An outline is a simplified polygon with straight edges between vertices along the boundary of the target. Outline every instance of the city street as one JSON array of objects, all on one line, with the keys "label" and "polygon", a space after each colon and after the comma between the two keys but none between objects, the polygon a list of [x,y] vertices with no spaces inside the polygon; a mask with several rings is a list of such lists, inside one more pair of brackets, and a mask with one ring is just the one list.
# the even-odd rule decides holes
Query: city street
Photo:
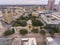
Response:
[{"label": "city street", "polygon": [[31,34],[23,35],[23,36],[19,34],[14,34],[10,36],[7,37],[10,38],[28,38],[32,37],[36,38],[36,41],[38,45],[44,45],[44,36],[40,34],[36,34],[32,33]]}]

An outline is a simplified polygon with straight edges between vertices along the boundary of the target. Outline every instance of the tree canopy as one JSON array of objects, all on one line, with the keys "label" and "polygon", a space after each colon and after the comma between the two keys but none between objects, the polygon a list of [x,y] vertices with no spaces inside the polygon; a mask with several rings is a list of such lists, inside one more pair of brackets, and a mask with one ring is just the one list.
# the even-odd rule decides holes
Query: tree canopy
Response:
[{"label": "tree canopy", "polygon": [[36,33],[38,33],[38,29],[32,29],[31,32]]},{"label": "tree canopy", "polygon": [[25,29],[22,29],[18,32],[22,35],[24,35],[28,33],[29,32]]},{"label": "tree canopy", "polygon": [[39,20],[36,20],[32,21],[33,26],[43,26],[43,23]]}]

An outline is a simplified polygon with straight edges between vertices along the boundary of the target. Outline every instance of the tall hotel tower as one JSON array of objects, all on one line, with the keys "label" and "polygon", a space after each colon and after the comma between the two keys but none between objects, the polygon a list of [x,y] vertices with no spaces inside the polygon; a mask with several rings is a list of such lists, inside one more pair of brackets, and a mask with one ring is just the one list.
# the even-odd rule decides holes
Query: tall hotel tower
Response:
[{"label": "tall hotel tower", "polygon": [[55,3],[55,0],[48,0],[48,10],[49,10],[53,11]]},{"label": "tall hotel tower", "polygon": [[58,12],[60,12],[60,1],[58,7]]}]

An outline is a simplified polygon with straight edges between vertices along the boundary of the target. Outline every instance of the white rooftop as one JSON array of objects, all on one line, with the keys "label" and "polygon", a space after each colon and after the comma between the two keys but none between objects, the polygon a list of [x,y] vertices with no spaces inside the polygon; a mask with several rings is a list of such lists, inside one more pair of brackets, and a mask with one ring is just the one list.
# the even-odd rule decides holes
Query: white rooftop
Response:
[{"label": "white rooftop", "polygon": [[52,16],[60,20],[60,13],[59,12],[56,12],[52,13]]},{"label": "white rooftop", "polygon": [[45,38],[50,42],[52,42],[54,40],[50,37]]},{"label": "white rooftop", "polygon": [[54,15],[50,14],[51,15],[47,14],[43,15],[45,14],[41,15],[41,18],[48,24],[60,24],[60,18],[59,20],[57,16],[57,19]]},{"label": "white rooftop", "polygon": [[12,44],[13,45],[38,45],[36,43],[36,39],[34,38],[15,38]]},{"label": "white rooftop", "polygon": [[48,37],[46,38],[48,45],[60,45],[60,43],[58,43],[59,41],[58,40],[51,37]]},{"label": "white rooftop", "polygon": [[24,45],[38,45],[36,43],[36,39],[34,38],[22,38],[22,40],[29,40],[26,42],[24,42]]},{"label": "white rooftop", "polygon": [[11,45],[12,41],[12,38],[0,38],[0,45]]}]

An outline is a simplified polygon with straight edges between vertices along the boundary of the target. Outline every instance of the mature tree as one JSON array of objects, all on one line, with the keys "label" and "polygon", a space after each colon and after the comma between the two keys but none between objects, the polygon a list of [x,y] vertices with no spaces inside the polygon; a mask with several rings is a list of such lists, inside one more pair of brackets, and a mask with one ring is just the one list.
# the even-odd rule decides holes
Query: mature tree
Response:
[{"label": "mature tree", "polygon": [[18,19],[23,20],[29,20],[29,17],[27,16],[24,17],[22,16]]},{"label": "mature tree", "polygon": [[42,30],[39,32],[43,35],[45,35],[47,33],[43,30]]},{"label": "mature tree", "polygon": [[22,20],[26,19],[22,16],[18,19]]},{"label": "mature tree", "polygon": [[57,33],[60,33],[60,29],[58,29]]},{"label": "mature tree", "polygon": [[49,30],[49,32],[51,35],[52,37],[54,35],[55,31],[53,30]]},{"label": "mature tree", "polygon": [[59,28],[60,27],[58,27],[54,25],[47,25],[43,28],[48,29],[49,29],[49,31],[53,30],[56,34],[57,33]]},{"label": "mature tree", "polygon": [[29,32],[25,29],[22,29],[18,32],[22,35],[24,35],[28,33]]},{"label": "mature tree", "polygon": [[17,23],[16,21],[14,25],[17,26],[21,26],[25,27],[27,25],[26,21],[17,21]]},{"label": "mature tree", "polygon": [[19,25],[20,24],[22,26],[26,26],[27,25],[26,21],[20,21]]},{"label": "mature tree", "polygon": [[38,29],[32,29],[31,32],[36,33],[38,33]]},{"label": "mature tree", "polygon": [[39,20],[36,20],[32,21],[33,26],[43,26],[43,23]]},{"label": "mature tree", "polygon": [[27,15],[30,17],[33,15],[31,14]]},{"label": "mature tree", "polygon": [[4,32],[4,36],[8,36],[13,34],[15,32],[12,30],[8,30]]},{"label": "mature tree", "polygon": [[12,32],[15,33],[15,31],[16,30],[12,29]]}]

